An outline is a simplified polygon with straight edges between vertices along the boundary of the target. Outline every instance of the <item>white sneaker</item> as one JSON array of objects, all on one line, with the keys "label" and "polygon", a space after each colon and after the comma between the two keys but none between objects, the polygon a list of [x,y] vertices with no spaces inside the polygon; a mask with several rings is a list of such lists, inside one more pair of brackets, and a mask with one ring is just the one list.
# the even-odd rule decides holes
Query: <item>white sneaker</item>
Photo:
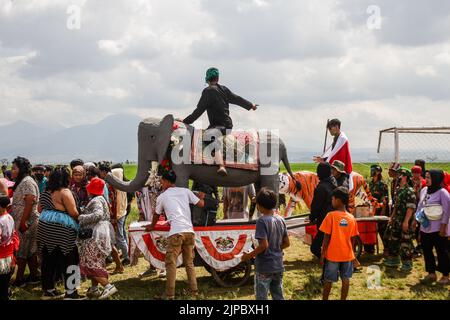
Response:
[{"label": "white sneaker", "polygon": [[166,270],[160,270],[159,273],[158,277],[161,278],[165,278],[166,276]]},{"label": "white sneaker", "polygon": [[118,292],[117,288],[113,285],[109,285],[111,286],[105,288],[101,295],[100,294],[99,300],[104,300],[117,293]]}]

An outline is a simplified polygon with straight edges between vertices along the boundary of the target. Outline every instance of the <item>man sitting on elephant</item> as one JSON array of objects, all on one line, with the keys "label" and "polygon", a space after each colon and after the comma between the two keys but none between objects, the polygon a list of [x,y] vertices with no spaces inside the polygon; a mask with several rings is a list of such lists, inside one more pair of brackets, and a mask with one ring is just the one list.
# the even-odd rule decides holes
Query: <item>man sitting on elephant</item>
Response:
[{"label": "man sitting on elephant", "polygon": [[226,87],[218,83],[219,79],[219,70],[216,68],[209,68],[206,73],[205,81],[208,83],[208,87],[203,90],[201,97],[194,112],[182,121],[187,124],[191,124],[196,121],[206,110],[210,124],[208,129],[218,129],[222,134],[222,139],[218,139],[218,145],[215,152],[215,162],[219,165],[218,174],[226,176],[227,172],[225,168],[222,153],[222,144],[223,138],[226,134],[226,130],[231,130],[233,126],[232,120],[229,114],[229,103],[234,104],[248,110],[256,110],[258,105],[254,104],[235,94]]}]

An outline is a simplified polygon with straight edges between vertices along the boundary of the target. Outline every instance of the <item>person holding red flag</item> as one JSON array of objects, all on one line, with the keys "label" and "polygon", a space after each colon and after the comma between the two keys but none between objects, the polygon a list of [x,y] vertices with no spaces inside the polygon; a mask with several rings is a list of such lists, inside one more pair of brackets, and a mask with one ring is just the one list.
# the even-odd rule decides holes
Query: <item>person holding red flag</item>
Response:
[{"label": "person holding red flag", "polygon": [[332,163],[337,160],[343,162],[345,165],[345,172],[349,174],[353,171],[352,165],[352,161],[350,152],[349,143],[348,139],[344,132],[341,131],[341,121],[337,119],[333,119],[328,122],[327,128],[332,136],[334,137],[332,145],[327,148],[322,156],[318,156],[314,157],[314,161],[319,163],[324,162]]}]

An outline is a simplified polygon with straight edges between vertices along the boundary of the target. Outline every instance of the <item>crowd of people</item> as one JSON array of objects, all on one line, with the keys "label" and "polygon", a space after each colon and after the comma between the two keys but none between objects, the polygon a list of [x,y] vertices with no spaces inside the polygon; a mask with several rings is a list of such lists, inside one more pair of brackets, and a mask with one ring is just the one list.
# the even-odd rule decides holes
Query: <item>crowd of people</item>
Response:
[{"label": "crowd of people", "polygon": [[[28,159],[18,156],[13,162],[10,171],[6,166],[2,166],[2,176],[0,183],[0,264],[1,300],[9,299],[9,283],[16,268],[15,276],[12,286],[22,288],[28,285],[42,284],[42,299],[47,300],[56,299],[77,300],[92,297],[106,299],[118,292],[117,288],[108,281],[109,275],[106,267],[108,263],[115,263],[113,274],[122,273],[130,263],[125,222],[131,210],[131,205],[134,195],[115,189],[104,181],[105,176],[110,173],[120,180],[127,181],[121,163],[113,166],[108,162],[86,163],[79,159],[73,160],[69,166],[54,166],[32,165]],[[89,279],[92,284],[85,297],[78,293],[79,281],[69,280],[77,276],[77,271],[82,279]],[[61,292],[56,288],[59,281],[64,282],[65,292]],[[25,278],[25,270],[28,265],[29,274]]]}]

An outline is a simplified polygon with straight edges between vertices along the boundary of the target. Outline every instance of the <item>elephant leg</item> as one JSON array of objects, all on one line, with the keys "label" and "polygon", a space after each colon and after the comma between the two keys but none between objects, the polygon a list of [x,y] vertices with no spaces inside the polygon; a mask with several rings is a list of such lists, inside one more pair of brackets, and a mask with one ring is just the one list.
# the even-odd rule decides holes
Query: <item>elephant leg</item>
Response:
[{"label": "elephant leg", "polygon": [[261,184],[259,180],[254,183],[255,192],[256,196],[261,189]]},{"label": "elephant leg", "polygon": [[173,166],[173,168],[172,168],[175,173],[177,178],[176,181],[176,186],[179,187],[185,188],[189,188],[189,173],[187,169],[183,166]]},{"label": "elephant leg", "polygon": [[279,186],[279,179],[278,174],[274,174],[276,175],[270,175],[260,176],[260,180],[259,183],[261,188],[263,188],[265,187],[275,192],[277,199],[277,206],[278,206]]}]

